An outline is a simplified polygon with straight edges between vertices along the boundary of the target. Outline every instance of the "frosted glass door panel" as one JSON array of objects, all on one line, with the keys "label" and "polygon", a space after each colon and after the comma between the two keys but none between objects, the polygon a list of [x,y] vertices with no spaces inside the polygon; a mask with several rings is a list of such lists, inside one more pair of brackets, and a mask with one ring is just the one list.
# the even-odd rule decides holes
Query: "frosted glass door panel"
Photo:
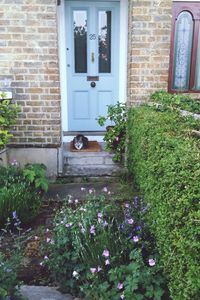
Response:
[{"label": "frosted glass door panel", "polygon": [[175,45],[174,56],[175,65],[174,63],[173,89],[178,90],[187,90],[189,87],[189,76],[191,60],[192,43],[193,29],[193,22],[191,14],[188,12],[182,12],[178,17],[177,22],[176,20],[175,39]]},{"label": "frosted glass door panel", "polygon": [[87,11],[74,11],[73,14],[74,34],[74,49],[75,69],[75,73],[87,73]]}]

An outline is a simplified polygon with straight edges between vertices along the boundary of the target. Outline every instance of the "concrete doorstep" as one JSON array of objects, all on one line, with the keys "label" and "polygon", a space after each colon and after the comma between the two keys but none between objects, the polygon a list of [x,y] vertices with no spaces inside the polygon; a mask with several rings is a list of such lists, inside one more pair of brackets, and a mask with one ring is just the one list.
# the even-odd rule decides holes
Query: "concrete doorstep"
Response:
[{"label": "concrete doorstep", "polygon": [[21,294],[25,299],[30,300],[79,300],[78,298],[74,299],[71,295],[67,294],[63,294],[58,291],[57,288],[53,287],[39,286],[31,286],[23,285],[25,286],[21,286],[20,291]]}]

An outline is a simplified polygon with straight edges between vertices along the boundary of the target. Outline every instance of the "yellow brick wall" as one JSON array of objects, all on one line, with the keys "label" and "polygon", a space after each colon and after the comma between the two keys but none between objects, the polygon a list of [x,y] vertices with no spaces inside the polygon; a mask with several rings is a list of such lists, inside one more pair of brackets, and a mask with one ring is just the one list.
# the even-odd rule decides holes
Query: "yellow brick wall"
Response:
[{"label": "yellow brick wall", "polygon": [[148,100],[150,94],[157,90],[163,89],[167,90],[168,84],[169,53],[170,45],[171,24],[172,6],[172,0],[149,0],[145,1],[141,0],[130,0],[129,5],[129,23],[128,68],[128,99],[130,104],[138,105],[147,100]]},{"label": "yellow brick wall", "polygon": [[49,144],[58,145],[60,142],[60,101],[59,78],[58,53],[56,11],[56,0],[1,0],[0,11],[0,83],[6,78],[11,82],[11,86],[14,94],[14,98],[19,104],[22,110],[16,127],[16,131],[12,143],[35,144]]}]

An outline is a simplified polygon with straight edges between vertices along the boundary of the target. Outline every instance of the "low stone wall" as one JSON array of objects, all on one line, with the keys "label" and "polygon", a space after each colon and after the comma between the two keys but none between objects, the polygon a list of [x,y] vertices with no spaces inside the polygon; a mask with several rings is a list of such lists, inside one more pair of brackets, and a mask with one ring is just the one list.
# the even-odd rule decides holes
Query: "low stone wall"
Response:
[{"label": "low stone wall", "polygon": [[53,179],[57,178],[58,170],[58,155],[59,149],[57,148],[9,148],[7,154],[9,163],[15,160],[19,163],[19,165],[22,167],[28,163],[40,163],[44,164],[47,168],[47,177]]}]

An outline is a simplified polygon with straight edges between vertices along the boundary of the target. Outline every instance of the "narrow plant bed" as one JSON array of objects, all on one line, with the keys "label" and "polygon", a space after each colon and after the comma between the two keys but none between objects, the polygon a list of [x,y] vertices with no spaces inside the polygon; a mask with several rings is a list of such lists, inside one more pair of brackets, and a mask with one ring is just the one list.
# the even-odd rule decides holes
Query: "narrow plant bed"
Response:
[{"label": "narrow plant bed", "polygon": [[[29,225],[31,229],[17,221],[13,229],[15,234],[11,234],[9,230],[3,232],[0,242],[0,251],[11,255],[18,248],[20,252],[20,268],[16,269],[17,279],[28,285],[59,286],[62,292],[66,292],[87,300],[144,299],[169,299],[167,292],[165,279],[163,275],[158,254],[154,247],[154,240],[144,223],[143,218],[146,212],[142,197],[136,196],[133,192],[125,194],[121,189],[120,195],[114,195],[106,186],[98,195],[93,188],[87,190],[79,185],[84,200],[80,200],[69,195],[63,202],[58,198],[44,201],[37,216]],[[129,188],[125,187],[126,193]]]},{"label": "narrow plant bed", "polygon": [[128,300],[137,299],[169,299],[166,292],[166,285],[161,266],[159,262],[159,257],[154,245],[154,241],[143,221],[143,216],[146,211],[141,197],[136,196],[129,201],[126,199],[117,200],[106,187],[101,195],[97,195],[94,189],[85,192],[85,201],[82,202],[69,196],[62,208],[57,213],[54,222],[54,229],[49,233],[48,240],[44,249],[45,256],[42,264],[49,267],[53,279],[60,287],[62,291],[72,293],[88,300],[107,300],[124,299]]}]

